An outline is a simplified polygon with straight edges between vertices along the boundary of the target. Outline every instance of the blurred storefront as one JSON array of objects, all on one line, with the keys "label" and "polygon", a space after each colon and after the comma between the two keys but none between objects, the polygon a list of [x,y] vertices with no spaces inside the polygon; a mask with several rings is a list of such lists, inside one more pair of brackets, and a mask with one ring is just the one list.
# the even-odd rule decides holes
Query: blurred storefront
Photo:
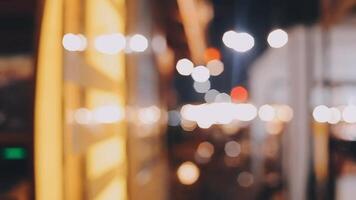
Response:
[{"label": "blurred storefront", "polygon": [[[141,7],[142,1],[106,0],[46,0],[26,4],[28,8],[19,7],[18,12],[28,9],[29,14],[17,21],[15,16],[12,23],[26,22],[27,16],[32,37],[26,38],[27,49],[16,49],[1,58],[2,81],[1,92],[3,97],[8,96],[8,99],[2,97],[1,131],[5,133],[0,136],[2,156],[1,164],[3,176],[1,183],[1,199],[80,199],[166,199],[167,191],[167,182],[166,158],[163,133],[166,119],[163,111],[166,103],[162,97],[163,93],[159,84],[162,74],[157,73],[158,69],[153,50],[148,48],[150,41],[146,38],[152,36],[153,16],[148,5]],[[3,19],[20,13],[2,14]],[[4,4],[10,8],[20,2]],[[12,38],[9,33],[6,38]]]},{"label": "blurred storefront", "polygon": [[329,1],[291,0],[243,1],[195,0],[15,0],[0,2],[0,199],[37,200],[188,200],[192,199],[217,200],[243,199],[250,200],[291,200],[321,199],[354,200],[356,177],[355,133],[356,129],[355,83],[356,71],[354,70],[356,42],[354,9],[356,5],[352,0]]}]

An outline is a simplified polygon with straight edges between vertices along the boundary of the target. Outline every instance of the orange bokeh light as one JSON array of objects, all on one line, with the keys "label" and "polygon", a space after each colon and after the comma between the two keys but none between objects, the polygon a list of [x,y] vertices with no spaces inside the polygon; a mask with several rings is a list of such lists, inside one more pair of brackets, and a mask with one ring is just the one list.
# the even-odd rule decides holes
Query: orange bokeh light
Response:
[{"label": "orange bokeh light", "polygon": [[204,56],[206,62],[208,62],[212,60],[219,60],[221,59],[221,55],[219,50],[215,48],[211,47],[209,49],[208,47],[205,51]]},{"label": "orange bokeh light", "polygon": [[231,91],[231,94],[230,94],[233,101],[236,102],[246,102],[248,98],[248,92],[245,88],[241,86],[236,86],[238,87],[234,87]]}]

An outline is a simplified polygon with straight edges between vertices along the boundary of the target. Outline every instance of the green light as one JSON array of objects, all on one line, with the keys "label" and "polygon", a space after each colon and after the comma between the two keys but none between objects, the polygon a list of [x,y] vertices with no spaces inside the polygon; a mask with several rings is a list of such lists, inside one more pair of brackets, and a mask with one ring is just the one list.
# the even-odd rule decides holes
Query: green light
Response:
[{"label": "green light", "polygon": [[24,148],[16,147],[7,147],[9,148],[4,148],[3,151],[3,158],[7,160],[17,160],[24,159],[26,156],[26,150]]}]

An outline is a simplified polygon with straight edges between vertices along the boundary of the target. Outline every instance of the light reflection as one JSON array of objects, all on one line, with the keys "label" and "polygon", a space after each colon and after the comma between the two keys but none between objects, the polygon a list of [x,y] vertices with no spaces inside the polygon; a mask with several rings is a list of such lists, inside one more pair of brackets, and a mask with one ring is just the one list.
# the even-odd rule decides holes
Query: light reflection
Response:
[{"label": "light reflection", "polygon": [[340,110],[334,107],[333,107],[331,108],[330,109],[330,115],[328,121],[328,123],[332,124],[336,124],[340,122],[342,117]]},{"label": "light reflection", "polygon": [[318,106],[314,109],[313,114],[314,120],[320,123],[324,123],[328,121],[330,117],[330,111],[328,107],[324,105],[320,105]]},{"label": "light reflection", "polygon": [[159,108],[155,106],[149,106],[151,107],[143,108],[139,109],[138,113],[138,117],[139,121],[143,123],[144,124],[153,124],[159,121],[161,116],[161,112]]},{"label": "light reflection", "polygon": [[239,156],[239,155],[241,152],[241,147],[239,143],[235,141],[230,141],[226,143],[224,148],[225,152],[226,155],[230,157],[235,157]]},{"label": "light reflection", "polygon": [[191,75],[194,81],[199,82],[204,82],[208,81],[208,80],[210,77],[210,73],[208,69],[204,66],[198,66],[194,68],[193,69]]},{"label": "light reflection", "polygon": [[235,102],[246,102],[248,98],[249,95],[247,90],[245,90],[247,89],[241,86],[237,86],[233,88],[230,93],[231,97],[231,99]]},{"label": "light reflection", "polygon": [[203,162],[208,162],[214,153],[214,147],[211,143],[206,141],[207,142],[204,142],[200,143],[196,151],[197,160]]},{"label": "light reflection", "polygon": [[252,186],[254,182],[254,178],[252,174],[248,172],[242,172],[238,175],[237,182],[238,182],[240,186],[244,187],[248,187]]},{"label": "light reflection", "polygon": [[280,48],[286,45],[288,41],[288,35],[284,30],[280,29],[275,29],[277,30],[272,31],[268,36],[267,40],[269,44],[272,48]]},{"label": "light reflection", "polygon": [[119,33],[113,33],[115,34],[111,34],[101,35],[95,38],[94,45],[97,51],[101,52],[100,53],[112,55],[116,54],[125,49],[126,44],[126,40],[125,36]]},{"label": "light reflection", "polygon": [[210,90],[205,93],[204,100],[208,103],[212,103],[214,102],[216,97],[219,93],[220,92],[214,89],[213,89],[211,90]]},{"label": "light reflection", "polygon": [[276,112],[274,108],[270,105],[266,105],[268,104],[261,106],[259,110],[259,114],[258,112],[259,117],[262,121],[266,121],[266,122],[274,120],[276,116]]},{"label": "light reflection", "polygon": [[243,125],[238,122],[240,121],[232,121],[231,123],[222,125],[222,127],[221,127],[224,133],[228,135],[232,135],[238,132],[239,130]]},{"label": "light reflection", "polygon": [[182,119],[180,124],[183,130],[189,132],[193,131],[197,126],[196,122],[188,120]]},{"label": "light reflection", "polygon": [[356,123],[356,106],[353,105],[349,105],[345,107],[342,114],[343,120],[348,123]]},{"label": "light reflection", "polygon": [[161,35],[156,35],[152,38],[151,45],[152,43],[152,48],[155,53],[160,54],[166,51],[168,47],[167,46],[167,42],[165,37]]},{"label": "light reflection", "polygon": [[181,110],[181,115],[183,119],[196,122],[202,128],[207,128],[215,124],[230,124],[233,120],[246,121],[250,121],[254,119],[257,115],[257,111],[256,107],[251,104],[238,104],[222,102],[223,103],[214,103],[208,104],[192,105],[188,104],[183,106]]},{"label": "light reflection", "polygon": [[226,93],[221,93],[216,96],[214,101],[218,103],[221,102],[219,103],[226,102],[231,102],[231,98],[230,95],[229,95]]},{"label": "light reflection", "polygon": [[84,51],[87,47],[87,40],[85,36],[81,34],[78,34],[68,33],[63,36],[62,43],[63,47],[68,51]]},{"label": "light reflection", "polygon": [[277,119],[283,122],[288,122],[292,120],[294,113],[293,115],[293,111],[292,108],[286,105],[279,105],[281,106],[277,106],[276,111],[276,115]]},{"label": "light reflection", "polygon": [[77,109],[74,113],[74,119],[76,123],[81,124],[87,124],[91,123],[92,119],[92,114],[90,110],[85,108],[79,108],[81,109]]},{"label": "light reflection", "polygon": [[209,79],[208,81],[204,82],[194,82],[193,87],[194,88],[196,92],[200,93],[204,93],[208,92],[211,86]]},{"label": "light reflection", "polygon": [[271,134],[272,135],[277,135],[281,133],[283,129],[283,124],[281,122],[277,121],[274,121],[266,123],[266,129],[267,133]]},{"label": "light reflection", "polygon": [[244,52],[248,51],[253,48],[253,47],[255,43],[254,38],[249,34],[244,32],[238,33],[234,31],[228,31],[225,33],[224,34],[222,39],[224,44],[228,47],[233,49],[238,52]]},{"label": "light reflection", "polygon": [[224,70],[224,65],[222,61],[215,59],[216,60],[212,60],[207,63],[207,67],[209,70],[211,76],[217,76],[221,74]]},{"label": "light reflection", "polygon": [[146,37],[140,34],[136,34],[129,38],[129,47],[132,51],[137,52],[144,52],[148,47],[148,41]]},{"label": "light reflection", "polygon": [[192,72],[194,68],[194,64],[188,59],[187,58],[183,58],[178,61],[176,65],[176,69],[179,74],[183,76],[187,76],[191,75]]},{"label": "light reflection", "polygon": [[124,110],[120,107],[115,105],[106,105],[104,106],[100,106],[92,110],[90,110],[86,108],[80,108],[74,111],[74,119],[76,123],[84,125],[95,124],[99,123],[106,124],[115,123],[120,121],[124,119],[125,115],[125,114]]},{"label": "light reflection", "polygon": [[95,122],[102,123],[114,123],[119,121],[123,119],[124,117],[124,112],[121,107],[113,105],[109,105],[105,106],[101,106],[93,110],[93,118]]},{"label": "light reflection", "polygon": [[185,163],[181,164],[177,171],[177,176],[180,182],[185,185],[191,185],[195,183],[198,179],[200,175],[200,171],[198,167],[195,164],[191,162],[183,162]]}]

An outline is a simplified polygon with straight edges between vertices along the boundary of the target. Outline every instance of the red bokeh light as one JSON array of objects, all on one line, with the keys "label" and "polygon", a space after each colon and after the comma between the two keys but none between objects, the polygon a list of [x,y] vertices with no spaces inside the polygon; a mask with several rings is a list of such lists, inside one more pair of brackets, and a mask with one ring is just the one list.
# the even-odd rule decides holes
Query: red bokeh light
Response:
[{"label": "red bokeh light", "polygon": [[246,102],[248,99],[248,92],[244,87],[240,86],[238,86],[234,87],[231,91],[231,94],[230,94],[233,101],[236,102]]},{"label": "red bokeh light", "polygon": [[221,55],[219,50],[215,48],[210,47],[212,48],[208,48],[205,50],[204,57],[206,62],[208,62],[212,60],[219,60],[221,59]]}]

